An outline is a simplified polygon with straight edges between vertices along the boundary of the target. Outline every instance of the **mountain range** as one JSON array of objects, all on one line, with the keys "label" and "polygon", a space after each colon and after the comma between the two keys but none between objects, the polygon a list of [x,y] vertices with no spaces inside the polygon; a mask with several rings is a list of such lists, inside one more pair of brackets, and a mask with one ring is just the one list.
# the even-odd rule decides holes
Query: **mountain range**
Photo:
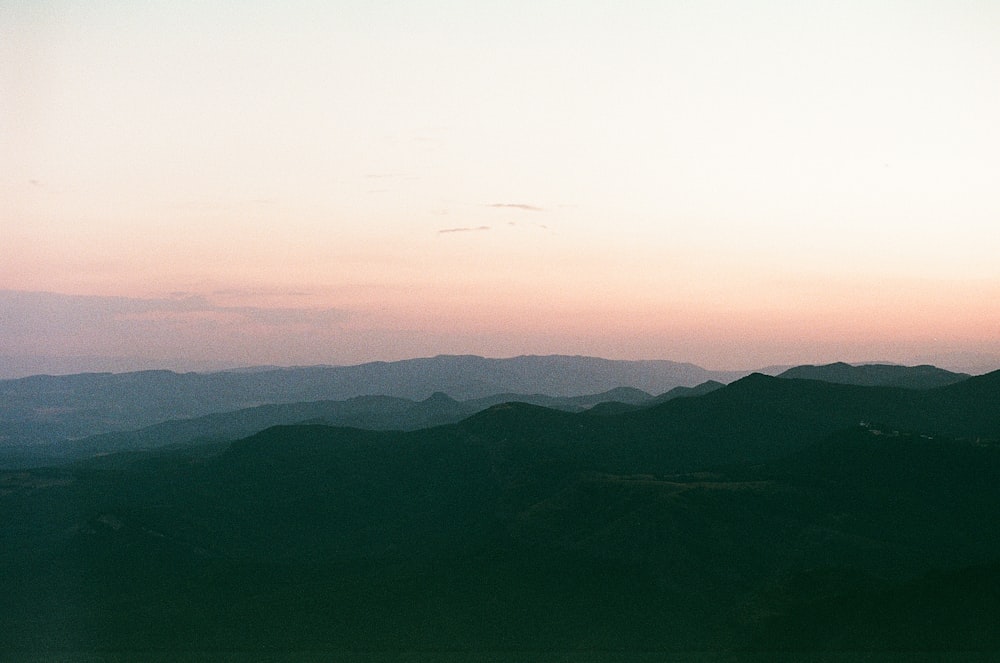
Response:
[{"label": "mountain range", "polygon": [[[2,612],[0,650],[11,652],[170,652],[279,655],[294,652],[353,660],[457,660],[486,653],[494,660],[621,660],[801,660],[806,652],[831,652],[841,660],[906,660],[933,652],[934,660],[994,654],[1000,645],[1000,371],[923,389],[848,384],[755,374],[688,396],[588,408],[595,397],[564,409],[501,401],[453,423],[411,430],[366,430],[312,423],[271,427],[241,439],[97,456],[59,467],[0,472]],[[424,401],[444,412],[463,404],[439,393]]]},{"label": "mountain range", "polygon": [[[617,412],[684,395],[699,395],[745,374],[711,372],[692,365],[663,361],[614,362],[596,358],[557,356],[499,359],[465,356],[440,357],[348,367],[312,367],[180,374],[163,371],[30,377],[0,382],[0,467],[32,466],[80,457],[86,450],[96,453],[188,442],[197,438],[234,439],[272,425],[311,420],[367,428],[411,428],[453,422],[500,401],[523,401],[571,411],[610,401],[597,412]],[[832,365],[789,369],[781,377],[810,377],[831,382],[923,388],[952,383],[969,377],[928,366],[913,367]],[[184,420],[200,420],[196,423],[170,423]]]},{"label": "mountain range", "polygon": [[[276,425],[303,423],[314,423],[379,430],[411,430],[456,422],[496,404],[513,401],[531,403],[565,411],[583,411],[598,404],[635,408],[655,400],[650,394],[632,388],[620,388],[599,394],[569,397],[556,397],[539,394],[501,394],[465,401],[457,401],[441,392],[436,392],[426,399],[419,401],[387,396],[359,396],[341,401],[321,401],[271,404],[186,419],[174,419],[131,431],[103,433],[59,444],[8,445],[0,448],[0,468],[31,467],[64,463],[92,456],[120,451],[149,449],[176,445],[209,443],[235,440]],[[712,388],[720,383],[709,382],[694,389],[679,387],[656,398],[658,402]]]},{"label": "mountain range", "polygon": [[385,396],[421,401],[440,391],[457,400],[481,399],[500,394],[543,394],[553,397],[570,397],[629,387],[657,395],[677,386],[692,387],[709,380],[728,382],[746,373],[711,372],[691,364],[663,361],[618,361],[576,356],[532,356],[498,359],[469,356],[442,356],[393,362],[380,362],[344,367],[326,366],[206,373],[176,373],[165,371],[38,376],[0,381],[0,444],[47,443],[60,440],[72,440],[102,433],[133,430],[172,419],[188,418],[268,404],[350,399],[359,396]]}]

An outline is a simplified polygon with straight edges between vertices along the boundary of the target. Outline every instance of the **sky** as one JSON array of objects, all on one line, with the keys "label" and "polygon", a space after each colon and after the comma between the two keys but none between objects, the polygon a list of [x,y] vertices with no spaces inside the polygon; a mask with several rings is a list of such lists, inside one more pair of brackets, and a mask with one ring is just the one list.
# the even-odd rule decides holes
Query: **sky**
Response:
[{"label": "sky", "polygon": [[0,378],[48,366],[93,370],[355,363],[442,354],[585,354],[620,359],[673,359],[718,370],[835,361],[931,362],[981,372],[1000,366],[1000,2],[966,0],[556,2],[395,1],[171,2],[0,0]]}]

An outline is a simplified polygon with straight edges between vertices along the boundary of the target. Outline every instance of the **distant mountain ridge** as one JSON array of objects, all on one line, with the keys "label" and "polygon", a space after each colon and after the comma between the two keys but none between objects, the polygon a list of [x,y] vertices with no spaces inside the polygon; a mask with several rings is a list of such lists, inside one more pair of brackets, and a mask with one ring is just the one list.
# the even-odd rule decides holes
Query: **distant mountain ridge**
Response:
[{"label": "distant mountain ridge", "polygon": [[887,386],[917,389],[925,389],[955,384],[971,377],[969,374],[953,372],[930,365],[904,366],[892,364],[867,364],[853,365],[842,362],[823,365],[805,365],[793,367],[778,374],[779,378],[808,379],[862,386]]},{"label": "distant mountain ridge", "polygon": [[597,393],[627,386],[656,395],[678,386],[694,386],[711,379],[727,383],[746,374],[709,371],[691,364],[666,361],[625,361],[575,356],[526,356],[504,359],[444,355],[435,357],[347,366],[322,366],[252,372],[178,373],[167,371],[145,371],[119,374],[105,373],[31,377],[0,381],[0,438],[32,435],[39,444],[61,439],[77,439],[100,433],[131,430],[173,419],[188,418],[268,404],[350,399],[359,396],[386,396],[420,401],[439,391],[461,401],[489,397],[499,393],[538,394],[561,398]]},{"label": "distant mountain ridge", "polygon": [[[587,357],[555,355],[491,359],[473,356],[447,356],[351,366],[320,366],[256,371],[178,374],[168,371],[60,376],[37,376],[0,382],[0,467],[22,467],[77,458],[83,454],[191,443],[194,439],[231,440],[273,425],[313,422],[373,429],[412,429],[454,422],[503,401],[521,401],[572,412],[599,406],[592,414],[608,415],[641,409],[682,396],[698,396],[723,388],[723,380],[730,381],[743,374],[706,371],[694,365],[665,361],[619,361]],[[928,389],[964,381],[970,376],[928,366],[860,365],[837,363],[823,366],[798,366],[780,373],[782,379],[805,379],[844,384]]]}]

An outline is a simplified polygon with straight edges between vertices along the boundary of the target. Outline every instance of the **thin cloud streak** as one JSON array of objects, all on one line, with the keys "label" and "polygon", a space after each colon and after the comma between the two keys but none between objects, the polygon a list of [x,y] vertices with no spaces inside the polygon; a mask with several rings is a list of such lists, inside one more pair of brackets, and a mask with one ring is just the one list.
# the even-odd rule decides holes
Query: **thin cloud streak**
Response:
[{"label": "thin cloud streak", "polygon": [[442,229],[438,230],[438,234],[457,233],[470,232],[487,231],[492,228],[489,226],[480,226],[476,227],[458,227]]},{"label": "thin cloud streak", "polygon": [[545,208],[539,207],[534,205],[518,203],[493,203],[486,206],[493,208],[516,209],[525,211],[540,212],[546,211]]}]

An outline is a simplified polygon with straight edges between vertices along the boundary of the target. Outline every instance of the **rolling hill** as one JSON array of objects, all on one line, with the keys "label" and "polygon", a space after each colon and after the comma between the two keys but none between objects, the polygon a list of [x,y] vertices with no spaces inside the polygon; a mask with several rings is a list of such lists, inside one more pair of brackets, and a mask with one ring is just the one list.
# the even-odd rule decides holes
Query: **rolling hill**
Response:
[{"label": "rolling hill", "polygon": [[531,650],[555,659],[589,651],[629,657],[645,652],[723,651],[738,659],[780,651],[995,651],[997,566],[1000,556],[1000,372],[929,390],[863,387],[753,375],[699,397],[677,399],[642,410],[598,417],[514,402],[496,405],[454,424],[407,432],[306,425],[274,427],[230,444],[106,456],[70,466],[0,473],[2,606],[7,616],[0,639],[3,651],[357,652],[507,652],[509,661]]},{"label": "rolling hill", "polygon": [[694,386],[709,380],[728,382],[744,374],[711,372],[693,365],[666,361],[616,361],[587,357],[561,356],[532,356],[498,359],[469,356],[440,356],[428,358],[335,367],[323,366],[253,371],[179,374],[167,371],[147,371],[117,374],[106,373],[32,377],[0,381],[0,446],[19,446],[73,440],[104,433],[134,430],[169,420],[184,419],[270,404],[344,400],[360,396],[385,396],[415,400],[425,400],[438,391],[458,400],[486,399],[497,394],[544,394],[551,397],[572,397],[626,387],[657,394],[678,386]]}]

